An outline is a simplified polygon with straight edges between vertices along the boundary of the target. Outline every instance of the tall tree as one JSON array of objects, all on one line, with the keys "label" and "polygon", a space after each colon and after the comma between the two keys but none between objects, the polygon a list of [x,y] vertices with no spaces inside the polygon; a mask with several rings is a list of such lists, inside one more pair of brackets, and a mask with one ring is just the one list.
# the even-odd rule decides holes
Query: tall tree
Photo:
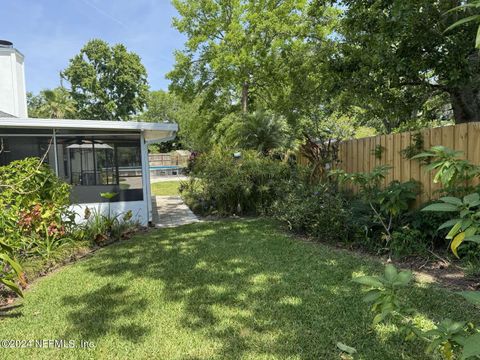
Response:
[{"label": "tall tree", "polygon": [[456,0],[435,1],[427,0],[401,1],[382,0],[343,0],[341,4],[344,11],[338,30],[338,53],[329,68],[337,80],[336,93],[344,95],[344,99],[364,109],[367,115],[383,118],[388,131],[402,121],[417,117],[425,104],[434,98],[447,96],[457,123],[480,120],[480,69],[479,55],[474,42],[477,26],[471,23],[445,33],[446,28],[459,19],[459,14],[447,11],[463,2]]},{"label": "tall tree", "polygon": [[141,111],[145,105],[148,92],[147,74],[139,56],[132,52],[128,52],[125,46],[121,44],[110,46],[102,40],[95,39],[88,42],[75,57],[71,59],[68,67],[60,75],[69,82],[71,86],[70,92],[77,105],[79,116],[89,119],[126,120]]},{"label": "tall tree", "polygon": [[187,36],[184,50],[176,53],[176,63],[174,69],[167,75],[172,81],[171,90],[191,100],[198,94],[203,94],[204,103],[214,106],[220,101],[246,113],[253,104],[260,103],[265,107],[288,82],[288,67],[285,59],[289,57],[298,42],[302,42],[302,15],[307,4],[307,0],[264,0],[260,1],[242,0],[217,1],[212,0],[174,0],[173,2],[180,15],[173,23],[178,30]]},{"label": "tall tree", "polygon": [[146,104],[146,111],[139,116],[142,120],[147,121],[164,122],[162,121],[174,122],[178,123],[181,110],[183,106],[185,106],[179,98],[173,94],[162,90],[158,90],[149,92]]},{"label": "tall tree", "polygon": [[165,121],[173,122],[179,124],[179,130],[177,138],[174,142],[168,145],[172,148],[179,147],[194,150],[204,150],[210,146],[211,133],[209,131],[211,127],[208,116],[212,115],[206,110],[200,108],[202,98],[198,97],[191,102],[182,100],[178,95],[162,90],[149,92],[147,99],[146,111],[138,115],[138,119],[144,121],[160,122]]}]

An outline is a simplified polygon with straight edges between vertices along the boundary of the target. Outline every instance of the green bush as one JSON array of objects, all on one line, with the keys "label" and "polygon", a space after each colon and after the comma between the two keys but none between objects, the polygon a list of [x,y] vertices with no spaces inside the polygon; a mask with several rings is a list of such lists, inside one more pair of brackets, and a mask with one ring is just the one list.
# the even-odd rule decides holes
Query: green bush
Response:
[{"label": "green bush", "polygon": [[291,174],[290,166],[286,163],[263,156],[253,151],[242,151],[240,158],[235,158],[232,153],[216,149],[208,153],[202,154],[195,158],[195,163],[191,172],[191,179],[181,185],[180,191],[187,204],[195,211],[204,215],[209,214],[215,214],[223,216],[234,215],[242,215],[265,214],[275,199],[283,192],[282,188],[285,181]]},{"label": "green bush", "polygon": [[273,213],[276,218],[288,225],[291,230],[301,233],[309,235],[324,241],[334,241],[343,242],[347,241],[349,234],[348,227],[346,226],[347,220],[351,215],[345,206],[344,199],[334,190],[330,184],[310,185],[304,182],[292,181],[287,189],[286,193],[283,197],[276,201],[273,207]]},{"label": "green bush", "polygon": [[413,210],[406,214],[403,220],[402,219],[403,224],[408,225],[411,229],[420,230],[428,243],[427,245],[434,249],[444,249],[448,243],[445,238],[448,231],[447,229],[438,229],[443,223],[451,218],[448,213],[438,213],[421,211],[422,208],[429,204],[424,204],[421,208]]},{"label": "green bush", "polygon": [[27,158],[22,160],[15,161],[6,166],[0,167],[0,206],[3,210],[0,214],[0,240],[12,248],[15,253],[23,255],[30,255],[40,243],[46,239],[55,240],[66,237],[73,223],[73,214],[69,212],[70,196],[70,186],[59,179],[47,165],[42,163],[38,158]]},{"label": "green bush", "polygon": [[67,233],[70,229],[68,206],[70,193],[70,186],[60,181],[47,165],[43,164],[38,158],[27,158],[22,160],[15,161],[6,166],[0,167],[0,218],[0,278],[1,290],[8,288],[22,297],[21,287],[15,281],[25,286],[25,281],[22,269],[16,258],[36,255],[50,257],[52,249],[60,247],[61,243],[68,237]]},{"label": "green bush", "polygon": [[428,251],[428,241],[426,235],[422,231],[405,226],[398,230],[392,232],[391,240],[389,246],[390,251],[392,255],[398,257],[421,256],[425,256]]}]

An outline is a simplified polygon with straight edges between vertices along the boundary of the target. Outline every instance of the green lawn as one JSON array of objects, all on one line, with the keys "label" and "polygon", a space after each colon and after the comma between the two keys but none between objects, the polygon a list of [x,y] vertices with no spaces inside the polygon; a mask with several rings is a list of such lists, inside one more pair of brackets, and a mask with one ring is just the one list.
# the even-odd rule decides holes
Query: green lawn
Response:
[{"label": "green lawn", "polygon": [[[121,359],[340,359],[335,344],[340,341],[357,348],[361,359],[425,359],[423,343],[415,342],[405,343],[392,326],[371,327],[372,315],[363,302],[358,286],[350,281],[352,274],[371,273],[382,270],[381,265],[346,252],[288,237],[277,230],[277,224],[264,220],[239,220],[193,224],[173,229],[157,230],[105,248],[88,258],[39,280],[26,294],[23,305],[13,310],[1,321],[0,339],[70,339],[94,341],[95,350],[71,349],[0,349],[1,359],[99,358]],[[418,321],[428,326],[430,320],[449,316],[454,319],[471,319],[479,324],[478,312],[456,295],[443,290],[428,290],[426,285],[413,287],[409,292],[409,303],[417,307],[422,314]]]},{"label": "green lawn", "polygon": [[163,182],[159,182],[151,184],[151,189],[152,195],[157,196],[174,196],[179,195],[179,190],[178,190],[180,183],[180,181],[165,181]]}]

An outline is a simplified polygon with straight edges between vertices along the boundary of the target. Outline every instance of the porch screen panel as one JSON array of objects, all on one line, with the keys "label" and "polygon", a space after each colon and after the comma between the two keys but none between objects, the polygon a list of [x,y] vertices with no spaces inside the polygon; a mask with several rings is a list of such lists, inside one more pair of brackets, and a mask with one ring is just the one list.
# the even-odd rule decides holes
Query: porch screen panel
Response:
[{"label": "porch screen panel", "polygon": [[59,159],[59,176],[74,186],[72,193],[72,201],[85,203],[107,201],[99,195],[103,192],[113,192],[118,194],[112,201],[138,201],[143,200],[141,161],[139,139],[118,136],[57,136],[57,151]]}]

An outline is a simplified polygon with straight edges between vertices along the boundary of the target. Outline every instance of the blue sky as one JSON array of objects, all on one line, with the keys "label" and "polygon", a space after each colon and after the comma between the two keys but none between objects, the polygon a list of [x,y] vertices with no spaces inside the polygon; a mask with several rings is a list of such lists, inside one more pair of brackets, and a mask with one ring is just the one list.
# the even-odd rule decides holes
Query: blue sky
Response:
[{"label": "blue sky", "polygon": [[124,43],[130,51],[136,52],[142,59],[142,63],[147,67],[149,82],[152,90],[167,89],[168,85],[165,74],[172,69],[174,60],[173,51],[182,48],[185,38],[171,27],[171,21],[176,12],[169,0],[0,0],[2,19],[0,23],[0,39],[5,39],[14,43],[14,47],[25,55],[26,86],[28,91],[37,92],[45,88],[52,88],[59,85],[59,72],[68,65],[68,60],[76,54],[87,41],[93,38],[100,38],[111,44]]}]

